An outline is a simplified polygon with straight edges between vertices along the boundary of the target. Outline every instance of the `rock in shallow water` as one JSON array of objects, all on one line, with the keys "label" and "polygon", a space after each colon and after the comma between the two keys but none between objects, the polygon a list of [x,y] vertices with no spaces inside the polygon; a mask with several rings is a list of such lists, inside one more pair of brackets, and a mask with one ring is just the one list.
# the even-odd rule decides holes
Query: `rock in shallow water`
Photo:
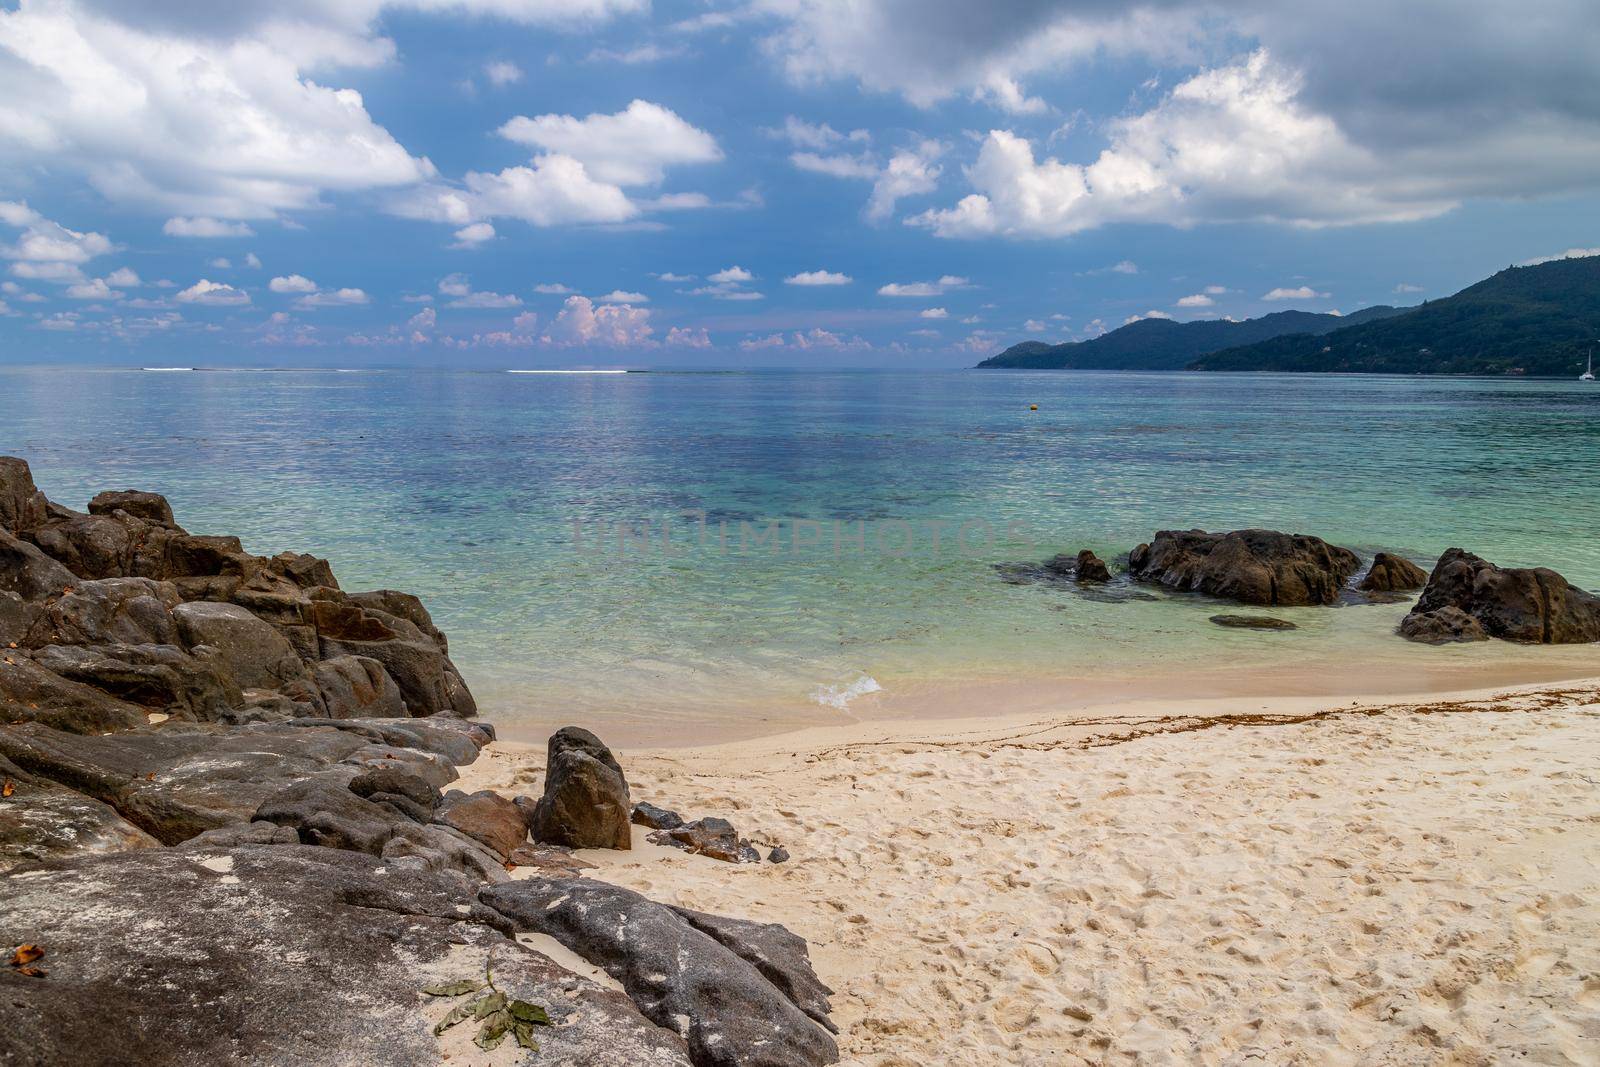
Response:
[{"label": "rock in shallow water", "polygon": [[[1545,568],[1501,568],[1460,548],[1450,548],[1441,556],[1411,616],[1437,615],[1444,608],[1454,608],[1472,617],[1487,636],[1528,643],[1588,643],[1600,641],[1600,598],[1570,584],[1558,572]],[[1408,615],[1409,631],[1403,623],[1402,632],[1407,637],[1433,630],[1420,619],[1413,623]]]},{"label": "rock in shallow water", "polygon": [[1372,592],[1402,592],[1423,588],[1428,579],[1428,573],[1408,559],[1385,552],[1377,552],[1367,574],[1357,586],[1362,590]]},{"label": "rock in shallow water", "polygon": [[1331,605],[1339,599],[1346,581],[1359,569],[1360,561],[1354,552],[1312,536],[1253,529],[1214,534],[1199,529],[1186,531],[1159,531],[1150,544],[1137,546],[1129,556],[1129,569],[1135,578],[1175,588],[1263,606]]},{"label": "rock in shallow water", "polygon": [[1264,616],[1255,616],[1221,614],[1208,617],[1210,622],[1223,627],[1275,631],[1290,631],[1298,629],[1298,625],[1290,621]]},{"label": "rock in shallow water", "polygon": [[1398,629],[1401,636],[1420,643],[1440,644],[1486,641],[1490,638],[1475,618],[1456,607],[1448,605],[1428,612],[1411,611],[1401,622]]}]

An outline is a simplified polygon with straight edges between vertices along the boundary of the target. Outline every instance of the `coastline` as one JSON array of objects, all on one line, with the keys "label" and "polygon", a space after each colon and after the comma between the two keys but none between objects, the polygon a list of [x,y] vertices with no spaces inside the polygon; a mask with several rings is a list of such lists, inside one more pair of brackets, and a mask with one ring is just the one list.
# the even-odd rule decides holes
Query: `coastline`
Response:
[{"label": "coastline", "polygon": [[[786,847],[789,863],[732,865],[649,844],[636,826],[633,852],[579,851],[594,877],[676,904],[782,923],[808,939],[820,977],[832,986],[845,1063],[861,1065],[1148,1062],[1224,1063],[1253,1055],[1268,1062],[1492,1062],[1518,1054],[1558,1063],[1591,1063],[1600,1010],[1593,976],[1600,965],[1600,830],[1590,769],[1600,757],[1600,676],[1556,684],[1437,693],[1424,700],[1295,696],[1133,701],[1059,714],[858,722],[705,746],[618,751],[635,797],[696,816],[725,816],[757,845]],[[465,771],[459,787],[537,792],[543,771],[542,747],[499,740]]]}]

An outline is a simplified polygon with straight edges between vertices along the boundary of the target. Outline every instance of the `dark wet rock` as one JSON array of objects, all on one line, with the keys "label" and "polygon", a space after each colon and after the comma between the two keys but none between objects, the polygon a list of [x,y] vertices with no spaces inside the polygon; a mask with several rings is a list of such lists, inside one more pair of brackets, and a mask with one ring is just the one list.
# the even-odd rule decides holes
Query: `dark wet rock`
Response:
[{"label": "dark wet rock", "polygon": [[25,599],[15,592],[3,591],[0,595],[0,649],[17,647],[26,637],[37,621],[42,610],[42,605]]},{"label": "dark wet rock", "polygon": [[277,689],[308,678],[307,666],[279,631],[244,608],[233,604],[200,601],[175,605],[171,613],[184,644],[191,649],[200,644],[216,650],[218,657],[240,688]]},{"label": "dark wet rock", "polygon": [[73,582],[68,593],[47,604],[23,645],[37,649],[48,645],[177,645],[178,633],[171,610],[180,604],[176,589],[170,584],[139,578],[115,578]]},{"label": "dark wet rock", "polygon": [[112,807],[47,779],[26,772],[4,757],[0,757],[0,790],[9,784],[10,796],[0,796],[0,872],[25,862],[41,861],[68,855],[93,854],[159,846],[159,842],[124,819]]},{"label": "dark wet rock", "polygon": [[1435,644],[1487,641],[1490,637],[1476,618],[1453,606],[1446,606],[1429,612],[1411,611],[1401,622],[1397,630],[1401,636],[1416,642]]},{"label": "dark wet rock", "polygon": [[1427,583],[1428,573],[1408,559],[1385,552],[1377,552],[1367,574],[1357,586],[1362,590],[1373,592],[1399,592],[1420,589]]},{"label": "dark wet rock", "polygon": [[378,590],[348,594],[348,600],[360,608],[405,620],[435,644],[441,652],[448,653],[448,642],[445,635],[434,625],[430,615],[419,598],[411,594],[393,590]]},{"label": "dark wet rock", "polygon": [[35,663],[30,653],[0,649],[0,723],[34,722],[72,733],[93,734],[134,727],[146,722],[145,709],[116,698],[100,689],[64,678]]},{"label": "dark wet rock", "polygon": [[420,824],[425,824],[431,821],[442,800],[439,788],[417,775],[391,767],[363,772],[352,779],[348,785],[351,792],[374,803],[382,805]]},{"label": "dark wet rock", "polygon": [[45,520],[47,501],[34,483],[28,464],[19,458],[0,455],[0,529],[14,533],[27,532]]},{"label": "dark wet rock", "polygon": [[491,790],[483,790],[470,795],[460,790],[452,790],[445,794],[433,820],[450,827],[479,842],[505,860],[528,839],[528,825],[523,814],[512,801]]},{"label": "dark wet rock", "polygon": [[672,829],[684,825],[684,821],[678,813],[646,802],[637,802],[632,809],[631,820],[633,824],[656,830]]},{"label": "dark wet rock", "polygon": [[[691,923],[681,913],[625,889],[589,879],[529,879],[488,887],[478,898],[523,928],[549,935],[620,982],[644,1017],[684,1035],[696,1067],[808,1067],[836,1062],[840,1053],[831,1036],[752,962]],[[740,931],[735,938],[747,950],[758,943],[767,949],[766,961],[771,968],[794,962],[792,951],[776,949],[777,938]]]},{"label": "dark wet rock", "polygon": [[1285,620],[1264,616],[1253,616],[1226,614],[1209,616],[1209,622],[1223,627],[1275,631],[1289,631],[1299,629],[1295,623]]},{"label": "dark wet rock", "polygon": [[1434,615],[1446,608],[1455,608],[1475,619],[1485,635],[1519,642],[1552,644],[1600,642],[1600,598],[1570,584],[1558,572],[1545,568],[1501,568],[1459,548],[1449,548],[1439,560],[1418,602],[1401,628],[1402,635],[1415,640],[1434,640],[1426,635],[1459,622],[1452,617],[1437,626],[1410,617]]},{"label": "dark wet rock", "polygon": [[48,864],[12,882],[0,896],[0,926],[14,938],[46,945],[49,975],[44,981],[0,973],[0,1064],[112,1067],[135,1063],[199,1067],[228,1063],[291,1067],[307,1064],[382,1064],[386,1067],[433,1067],[444,1060],[481,1062],[469,1022],[435,1038],[431,1028],[458,1001],[421,995],[424,986],[483,974],[491,950],[496,986],[545,1008],[557,1025],[539,1028],[537,1062],[572,1067],[684,1067],[690,1062],[679,1037],[645,1020],[626,997],[560,969],[538,952],[515,941],[505,917],[478,902],[457,878],[406,870],[358,853],[290,845],[136,851]]},{"label": "dark wet rock", "polygon": [[103,491],[89,501],[88,510],[91,515],[111,515],[120,510],[139,519],[170,527],[175,526],[174,516],[170,505],[164,496],[155,493],[130,490],[118,491]]},{"label": "dark wet rock", "polygon": [[777,846],[770,850],[767,858],[769,862],[776,864],[787,862],[791,857],[789,852],[781,846]]},{"label": "dark wet rock", "polygon": [[60,594],[78,582],[75,575],[32,544],[19,540],[4,530],[0,530],[0,592],[14,593],[23,599],[31,601]]},{"label": "dark wet rock", "polygon": [[204,832],[183,842],[175,847],[187,850],[212,849],[228,849],[244,845],[295,845],[300,843],[298,834],[293,828],[264,821],[254,821],[228,825]]},{"label": "dark wet rock", "polygon": [[1077,581],[1107,582],[1112,578],[1106,563],[1090,550],[1084,549],[1077,554],[1074,566],[1074,576]]},{"label": "dark wet rock", "polygon": [[91,647],[54,645],[40,649],[34,654],[35,663],[62,678],[97,688],[123,702],[196,722],[215,721],[243,697],[223,665],[212,660],[205,649],[196,649],[194,655],[174,646],[153,644],[131,645],[119,644]]},{"label": "dark wet rock", "polygon": [[414,716],[423,717],[445,713],[468,717],[476,713],[476,705],[464,682],[447,656],[423,635],[413,640],[366,640],[322,636],[319,641],[323,659],[345,656],[363,657],[379,662],[397,685],[407,710]]},{"label": "dark wet rock", "polygon": [[391,746],[436,756],[454,766],[468,765],[475,761],[480,750],[494,738],[488,724],[442,716],[423,719],[330,719],[322,718],[293,720],[288,726],[329,729],[363,738],[374,746]]},{"label": "dark wet rock", "polygon": [[1139,546],[1130,553],[1129,568],[1135,578],[1176,589],[1265,606],[1330,605],[1338,601],[1348,579],[1358,570],[1361,562],[1354,552],[1313,536],[1285,534],[1275,531],[1251,529],[1216,534],[1200,530],[1158,532],[1151,544]]},{"label": "dark wet rock", "polygon": [[750,963],[789,1000],[816,1022],[837,1035],[838,1029],[831,1020],[829,998],[834,992],[818,978],[811,963],[806,941],[780,924],[759,922],[716,915],[680,907],[672,908],[692,926],[709,936],[741,958]]},{"label": "dark wet rock", "polygon": [[411,821],[396,811],[357,795],[348,788],[348,781],[319,776],[295,782],[266,798],[253,813],[253,819],[295,829],[303,844],[382,855],[384,846]]},{"label": "dark wet rock", "polygon": [[579,727],[566,727],[554,733],[548,744],[544,793],[535,810],[532,829],[535,841],[577,848],[631,849],[629,792],[625,776],[611,751],[593,734]]},{"label": "dark wet rock", "polygon": [[316,695],[330,718],[392,718],[407,715],[407,710],[398,686],[378,661],[360,656],[340,656],[316,663],[312,670]]},{"label": "dark wet rock", "polygon": [[728,862],[759,862],[760,857],[747,841],[741,840],[732,824],[722,818],[709,817],[669,829],[661,830],[651,834],[648,839],[653,843],[679,848],[689,852]]}]

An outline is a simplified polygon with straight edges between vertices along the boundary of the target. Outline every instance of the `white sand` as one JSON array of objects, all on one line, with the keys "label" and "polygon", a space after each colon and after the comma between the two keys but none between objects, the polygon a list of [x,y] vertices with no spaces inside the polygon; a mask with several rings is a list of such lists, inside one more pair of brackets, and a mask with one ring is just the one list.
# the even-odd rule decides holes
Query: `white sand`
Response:
[{"label": "white sand", "polygon": [[[584,852],[600,877],[670,902],[787,925],[810,940],[819,973],[831,985],[846,1063],[893,1066],[1022,1064],[1600,1064],[1600,681],[1486,696],[1320,714],[1310,699],[1117,708],[1117,715],[856,726],[701,749],[619,753],[635,795],[689,816],[724,815],[757,843],[782,843],[795,857],[785,865],[735,866],[648,845],[631,853]],[[464,786],[538,792],[543,748],[500,744],[471,769]]]}]

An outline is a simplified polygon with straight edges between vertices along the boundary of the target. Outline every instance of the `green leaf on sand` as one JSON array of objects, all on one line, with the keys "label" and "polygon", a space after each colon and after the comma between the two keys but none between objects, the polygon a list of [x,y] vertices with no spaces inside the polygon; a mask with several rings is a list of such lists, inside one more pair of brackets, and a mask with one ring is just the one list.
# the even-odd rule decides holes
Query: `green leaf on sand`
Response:
[{"label": "green leaf on sand", "polygon": [[541,1025],[552,1025],[551,1019],[544,1008],[526,1001],[518,999],[510,1001],[508,1009],[512,1016],[521,1023]]},{"label": "green leaf on sand", "polygon": [[533,1027],[529,1022],[517,1021],[513,1027],[513,1033],[518,1043],[522,1048],[537,1051],[539,1046],[533,1035]]},{"label": "green leaf on sand", "polygon": [[483,987],[484,983],[470,979],[465,979],[457,981],[433,985],[424,989],[424,993],[433,996],[443,996],[450,997],[463,995],[467,993],[474,992]]},{"label": "green leaf on sand", "polygon": [[445,1017],[435,1028],[433,1032],[437,1036],[441,1034],[447,1029],[473,1016],[477,1003],[476,1001],[460,1005],[453,1009]]},{"label": "green leaf on sand", "polygon": [[477,1002],[475,1018],[481,1020],[485,1019],[493,1013],[498,1012],[506,1007],[507,999],[503,993],[495,992]]},{"label": "green leaf on sand", "polygon": [[480,1047],[486,1050],[493,1050],[501,1044],[512,1027],[513,1021],[508,1011],[496,1010],[489,1014],[474,1041]]}]

